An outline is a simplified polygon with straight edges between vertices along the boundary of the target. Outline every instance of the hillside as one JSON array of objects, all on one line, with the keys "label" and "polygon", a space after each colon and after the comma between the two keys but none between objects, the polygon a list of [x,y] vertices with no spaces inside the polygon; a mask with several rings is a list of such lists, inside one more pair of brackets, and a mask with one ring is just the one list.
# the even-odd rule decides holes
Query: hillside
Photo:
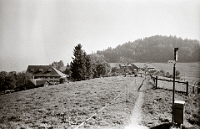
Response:
[{"label": "hillside", "polygon": [[195,40],[185,39],[179,38],[175,36],[168,36],[170,37],[157,35],[155,36],[149,37],[142,39],[135,40],[134,42],[127,42],[121,45],[119,45],[115,48],[110,47],[105,50],[101,51],[97,51],[97,54],[103,54],[107,62],[112,63],[120,62],[124,61],[135,62],[166,62],[169,60],[173,59],[173,53],[174,47],[178,47],[179,48],[178,55],[178,61],[181,62],[193,62],[200,61],[200,45],[199,41]]},{"label": "hillside", "polygon": [[[80,126],[81,123],[85,121],[85,124],[79,128],[102,128],[112,127],[116,129],[120,129],[128,124],[131,110],[133,108],[138,95],[138,91],[137,90],[144,78],[137,77],[137,81],[133,82],[133,77],[110,77],[108,78],[99,78],[88,80],[76,82],[50,86],[37,88],[24,91],[16,92],[10,94],[0,95],[0,128],[2,129],[31,128],[35,129],[48,127],[49,128],[59,129],[68,128],[74,128]],[[94,113],[98,113],[95,116]],[[125,86],[127,87],[125,91]],[[90,119],[86,121],[89,117]]]}]

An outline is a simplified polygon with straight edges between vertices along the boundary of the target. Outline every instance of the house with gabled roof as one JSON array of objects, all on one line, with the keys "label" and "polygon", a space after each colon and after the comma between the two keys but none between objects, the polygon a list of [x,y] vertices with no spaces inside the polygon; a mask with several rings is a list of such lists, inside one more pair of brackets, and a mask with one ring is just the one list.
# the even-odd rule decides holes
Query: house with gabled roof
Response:
[{"label": "house with gabled roof", "polygon": [[[66,75],[55,68],[53,66],[49,65],[29,65],[26,71],[26,79],[32,81],[34,85],[38,84],[37,81],[44,82],[45,84],[48,80],[48,82],[53,84],[54,83],[59,83],[60,79],[68,77]],[[47,80],[45,81],[40,81],[42,80]]]}]

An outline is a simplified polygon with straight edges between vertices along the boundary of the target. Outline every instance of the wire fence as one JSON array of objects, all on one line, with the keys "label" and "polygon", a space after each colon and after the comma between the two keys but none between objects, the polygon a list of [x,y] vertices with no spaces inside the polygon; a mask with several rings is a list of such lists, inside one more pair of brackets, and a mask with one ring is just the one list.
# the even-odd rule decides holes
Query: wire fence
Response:
[{"label": "wire fence", "polygon": [[[101,112],[107,108],[108,109],[110,105],[122,103],[126,104],[124,105],[124,109],[123,110],[128,113],[131,114],[131,110],[127,104],[130,96],[129,91],[130,90],[128,85],[126,84],[124,87],[124,89],[110,101],[105,104],[106,105],[102,107],[91,115],[91,116],[86,119],[80,124],[73,129],[78,129],[84,126],[84,124],[85,124],[93,118],[100,114]],[[122,102],[117,102],[117,99],[124,99],[119,101],[124,101]],[[117,106],[114,108],[118,108]],[[119,110],[121,110],[120,108]]]}]

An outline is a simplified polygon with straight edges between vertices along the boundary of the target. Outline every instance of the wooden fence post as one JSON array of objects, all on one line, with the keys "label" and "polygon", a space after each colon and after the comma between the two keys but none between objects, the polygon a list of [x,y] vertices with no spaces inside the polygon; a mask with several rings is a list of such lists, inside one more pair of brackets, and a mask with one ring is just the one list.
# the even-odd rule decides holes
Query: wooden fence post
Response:
[{"label": "wooden fence post", "polygon": [[156,76],[156,89],[157,87],[158,76]]},{"label": "wooden fence post", "polygon": [[194,93],[194,85],[193,87],[193,95]]},{"label": "wooden fence post", "polygon": [[188,95],[188,87],[189,85],[187,80],[186,85],[186,95]]}]

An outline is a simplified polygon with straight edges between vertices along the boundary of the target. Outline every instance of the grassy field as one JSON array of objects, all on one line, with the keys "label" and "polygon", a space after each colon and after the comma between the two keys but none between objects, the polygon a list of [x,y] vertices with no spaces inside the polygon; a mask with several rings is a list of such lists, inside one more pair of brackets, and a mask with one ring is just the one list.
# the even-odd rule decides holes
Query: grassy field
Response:
[{"label": "grassy field", "polygon": [[[180,71],[180,74],[182,79],[191,80],[199,80],[200,76],[200,62],[185,63],[181,63],[177,62],[176,65],[176,70]],[[168,72],[172,74],[173,72],[173,64],[163,63],[135,63],[136,65],[138,64],[140,66],[144,66],[144,64],[146,64],[154,67],[158,70],[165,70],[163,71]]]},{"label": "grassy field", "polygon": [[[176,65],[176,71],[177,69],[180,73],[181,79],[186,80],[187,80],[191,83],[197,81],[199,81],[200,75],[200,62],[184,63],[177,62]],[[166,72],[164,73],[169,72],[171,74],[173,74],[173,64],[168,64],[167,62],[166,63],[133,63],[137,66],[140,67],[144,67],[145,64],[148,66],[154,67],[158,70],[163,70]],[[113,67],[118,64],[116,63],[111,63],[111,66]]]},{"label": "grassy field", "polygon": [[[114,77],[100,78],[52,86],[47,87],[43,87],[2,95],[0,95],[0,128],[6,129],[9,128],[14,129],[19,128],[23,129],[32,128],[34,129],[48,127],[49,129],[54,128],[65,128],[69,129],[77,127],[83,122],[86,122],[79,128],[110,128],[121,129],[131,121],[129,119],[135,102],[138,96],[138,92],[137,90],[144,78],[137,77],[136,81],[134,77],[119,77]],[[172,91],[161,89],[152,89],[152,84],[146,81],[142,88],[145,96],[142,110],[144,115],[143,124],[150,127],[167,121],[171,121],[171,115]],[[185,111],[186,124],[197,124],[199,121],[199,95],[195,94],[190,94],[187,96],[176,93],[175,98],[186,102]],[[192,81],[199,78],[199,63],[178,63],[177,68],[180,72],[182,77],[184,75]],[[158,69],[162,69],[166,72],[170,72],[173,66],[164,63],[152,63],[152,65]],[[162,81],[157,84],[162,85]],[[114,99],[114,98],[120,94],[118,98]],[[88,121],[85,120],[91,117]],[[97,113],[97,115],[93,114]]]},{"label": "grassy field", "polygon": [[[142,122],[145,126],[151,127],[162,124],[162,123],[167,122],[171,122],[172,120],[172,91],[163,89],[154,89],[152,84],[152,80],[146,80],[145,83],[146,89],[144,92],[145,97],[144,98],[144,102],[142,107],[143,113],[144,114],[145,114],[144,118]],[[189,94],[189,96],[184,95],[179,93],[175,93],[175,100],[180,100],[185,101],[184,121],[184,125],[187,127],[195,127],[195,129],[196,129],[200,128],[200,105],[199,101],[200,99],[200,95],[198,94]]]},{"label": "grassy field", "polygon": [[[74,82],[66,84],[46,87],[42,87],[13,93],[2,95],[0,97],[0,128],[14,128],[12,129],[21,128],[42,128],[46,127],[51,128],[74,128],[83,122],[106,105],[108,106],[100,112],[89,120],[82,126],[79,128],[102,128],[106,127],[119,128],[123,128],[129,121],[130,112],[134,106],[135,101],[138,95],[137,89],[143,78],[137,77],[138,82],[134,81],[133,77],[110,77],[106,78],[100,78],[78,82]],[[112,101],[121,91],[122,93],[118,98]],[[127,86],[126,91],[122,92],[125,88]],[[107,103],[112,102],[109,104]]]},{"label": "grassy field", "polygon": [[[199,81],[200,75],[200,62],[197,62],[193,63],[177,63],[176,66],[176,71],[177,69],[180,73],[181,79],[186,80],[187,80],[191,83],[197,81]],[[152,65],[158,69],[159,70],[163,69],[166,72],[168,72],[172,74],[173,72],[173,64],[163,63],[151,63],[151,65]]]}]

